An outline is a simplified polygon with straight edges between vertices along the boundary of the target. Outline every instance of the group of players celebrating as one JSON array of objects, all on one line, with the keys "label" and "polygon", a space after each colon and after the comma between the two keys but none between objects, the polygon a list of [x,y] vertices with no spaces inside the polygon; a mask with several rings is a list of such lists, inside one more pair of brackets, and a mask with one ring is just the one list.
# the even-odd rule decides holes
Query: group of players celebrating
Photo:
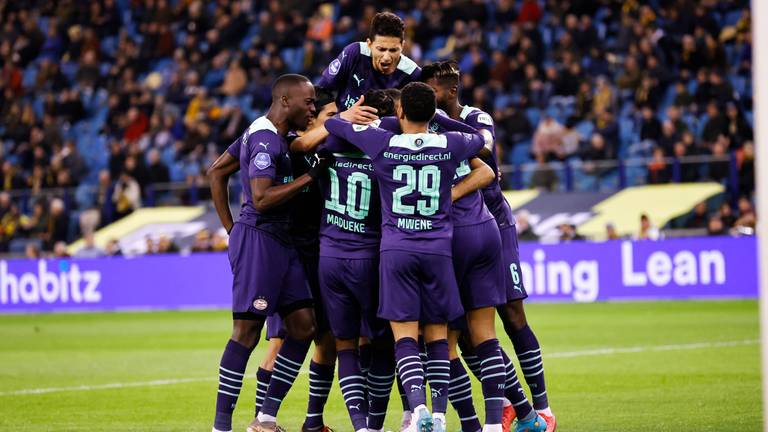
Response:
[{"label": "group of players celebrating", "polygon": [[[214,432],[232,430],[232,416],[243,382],[247,363],[266,323],[269,348],[257,374],[256,416],[246,430],[250,432],[278,432],[277,416],[280,405],[297,377],[313,340],[315,345],[309,370],[309,401],[303,431],[330,431],[323,421],[323,409],[334,380],[335,365],[338,361],[338,380],[354,431],[382,431],[392,386],[396,380],[403,406],[402,432],[445,432],[448,400],[458,412],[462,432],[555,431],[556,423],[548,404],[540,346],[525,317],[515,220],[499,186],[493,121],[487,112],[458,103],[459,70],[454,62],[435,63],[421,68],[403,54],[404,23],[396,14],[376,13],[367,41],[351,44],[327,67],[317,87],[301,75],[283,75],[273,84],[271,105],[266,115],[255,120],[209,169],[212,194],[219,217],[230,234],[229,257],[233,275],[233,331],[220,362]],[[534,403],[529,402],[508,356],[501,348],[494,329],[497,312],[514,347]],[[239,171],[245,199],[237,223],[232,220],[227,192],[228,178]],[[484,426],[480,422],[473,406],[471,382],[458,354],[481,383],[485,406]]]}]

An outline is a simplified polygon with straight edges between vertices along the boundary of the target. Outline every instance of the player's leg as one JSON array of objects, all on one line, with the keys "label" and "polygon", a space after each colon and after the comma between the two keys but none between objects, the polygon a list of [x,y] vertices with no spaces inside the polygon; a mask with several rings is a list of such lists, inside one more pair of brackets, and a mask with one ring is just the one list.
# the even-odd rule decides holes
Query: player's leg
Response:
[{"label": "player's leg", "polygon": [[409,405],[412,409],[412,417],[408,431],[420,432],[424,430],[432,431],[432,417],[426,406],[425,371],[419,355],[420,349],[418,342],[419,325],[418,321],[390,322],[395,341],[395,356],[397,372],[407,396]]},{"label": "player's leg", "polygon": [[541,349],[537,338],[528,324],[524,310],[523,301],[527,296],[520,272],[519,251],[516,229],[514,226],[502,230],[503,256],[507,266],[505,274],[505,285],[507,289],[507,302],[497,309],[507,334],[512,342],[524,377],[531,391],[534,408],[547,419],[550,431],[556,427],[556,422],[549,407]]},{"label": "player's leg", "polygon": [[449,401],[457,413],[461,424],[461,430],[464,432],[476,432],[480,430],[481,426],[474,406],[472,394],[472,386],[470,378],[460,359],[458,357],[457,349],[458,341],[461,335],[461,330],[453,328],[458,325],[452,325],[448,333],[449,356],[450,362],[450,382],[448,392]]},{"label": "player's leg", "polygon": [[220,361],[219,374],[219,383],[217,393],[216,408],[213,431],[232,431],[232,415],[242,387],[246,368],[251,353],[257,344],[264,321],[263,317],[253,315],[253,317],[242,317],[252,319],[234,319],[232,335],[225,348]]},{"label": "player's leg", "polygon": [[282,346],[283,339],[285,335],[284,330],[282,330],[282,321],[277,314],[267,318],[266,322],[268,345],[265,353],[257,373],[257,385],[255,405],[255,414],[257,416],[263,402],[268,388],[277,354]]},{"label": "player's leg", "polygon": [[271,432],[277,430],[277,422],[276,418],[281,404],[294,382],[306,357],[311,343],[316,333],[316,326],[312,298],[306,279],[305,273],[295,250],[291,248],[286,248],[281,245],[269,250],[270,254],[285,254],[288,263],[286,272],[283,278],[283,287],[277,300],[279,313],[283,319],[286,335],[276,359],[269,387],[260,412],[248,428],[248,432]]},{"label": "player's leg", "polygon": [[[273,288],[276,284],[274,279],[281,277],[287,268],[287,262],[280,257],[261,253],[272,248],[274,241],[259,232],[237,222],[230,233],[229,252],[230,265],[233,272],[233,303],[232,308],[233,330],[222,356],[218,373],[219,379],[214,426],[215,431],[230,431],[232,414],[239,396],[248,360],[252,351],[257,344],[266,317],[274,311],[278,294]],[[270,274],[258,271],[259,268],[271,268],[275,271]]]},{"label": "player's leg", "polygon": [[[358,347],[360,359],[360,368],[363,375],[367,381],[367,375],[369,371],[372,359],[372,351],[371,342],[369,338],[363,336],[359,338]],[[367,387],[366,390],[367,393]]]},{"label": "player's leg", "polygon": [[301,430],[311,432],[318,431],[323,431],[325,427],[323,413],[334,379],[336,352],[335,341],[330,329],[324,303],[324,297],[321,292],[319,280],[319,257],[316,249],[300,249],[300,255],[301,261],[308,279],[314,301],[315,316],[317,328],[314,351],[309,368],[309,381],[310,389],[306,417]]}]

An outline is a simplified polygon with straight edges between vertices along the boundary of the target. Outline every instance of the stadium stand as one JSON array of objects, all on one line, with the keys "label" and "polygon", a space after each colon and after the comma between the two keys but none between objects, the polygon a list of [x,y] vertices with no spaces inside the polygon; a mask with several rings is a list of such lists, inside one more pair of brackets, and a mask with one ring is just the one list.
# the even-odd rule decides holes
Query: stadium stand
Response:
[{"label": "stadium stand", "polygon": [[298,1],[105,0],[88,2],[60,1],[0,2],[3,29],[0,44],[2,194],[0,198],[0,251],[52,250],[57,242],[67,242],[145,206],[197,203],[208,198],[204,169],[268,104],[270,83],[279,74],[298,71],[314,78],[348,42],[365,39],[364,31],[375,11],[386,6],[405,18],[407,27],[406,53],[421,65],[439,59],[457,59],[462,69],[462,101],[495,113],[507,187],[535,187],[558,191],[615,190],[635,185],[710,180],[724,184],[732,215],[720,218],[727,229],[752,211],[743,209],[739,197],[746,196],[746,207],[754,189],[752,128],[750,3],[745,0],[633,0],[411,1],[318,3]]}]

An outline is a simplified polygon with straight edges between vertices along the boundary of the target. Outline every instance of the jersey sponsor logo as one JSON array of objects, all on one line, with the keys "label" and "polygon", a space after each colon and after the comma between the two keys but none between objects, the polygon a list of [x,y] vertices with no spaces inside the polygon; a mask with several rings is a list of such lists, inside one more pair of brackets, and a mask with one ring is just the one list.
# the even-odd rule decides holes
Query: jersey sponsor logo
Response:
[{"label": "jersey sponsor logo", "polygon": [[254,164],[257,168],[262,170],[267,168],[272,165],[271,164],[271,159],[269,154],[264,152],[259,152],[256,156],[254,160]]},{"label": "jersey sponsor logo", "polygon": [[257,310],[262,311],[268,308],[268,304],[267,300],[260,298],[253,301],[253,307]]},{"label": "jersey sponsor logo", "polygon": [[337,75],[340,70],[341,66],[341,61],[338,59],[334,59],[329,66],[328,70],[330,75]]},{"label": "jersey sponsor logo", "polygon": [[482,113],[478,115],[477,119],[478,123],[484,124],[489,126],[493,126],[493,122],[489,114],[485,113]]},{"label": "jersey sponsor logo", "polygon": [[360,78],[356,75],[358,74],[353,74],[353,77],[356,81],[359,88],[361,84],[364,79],[365,78]]},{"label": "jersey sponsor logo", "polygon": [[359,98],[360,97],[356,97],[354,98],[349,95],[347,95],[346,99],[344,102],[344,104],[347,109],[351,107],[356,103]]}]

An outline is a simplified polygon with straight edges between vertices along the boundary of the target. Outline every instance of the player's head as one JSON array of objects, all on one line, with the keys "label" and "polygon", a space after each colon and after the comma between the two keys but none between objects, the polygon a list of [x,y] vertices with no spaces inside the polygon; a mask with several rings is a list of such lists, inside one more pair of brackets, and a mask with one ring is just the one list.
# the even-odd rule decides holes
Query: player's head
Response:
[{"label": "player's head", "polygon": [[375,70],[386,75],[394,73],[400,60],[404,43],[404,22],[395,14],[388,12],[379,12],[372,18],[370,29],[369,36],[366,42],[371,52],[372,63]]},{"label": "player's head", "polygon": [[395,115],[400,106],[401,92],[399,89],[393,88],[382,90],[386,93],[391,97],[394,103],[394,111]]},{"label": "player's head", "polygon": [[421,80],[432,87],[435,91],[438,106],[443,109],[451,103],[458,100],[458,94],[460,75],[458,64],[453,61],[445,61],[443,62],[437,62],[426,66],[422,69]]},{"label": "player's head", "polygon": [[414,123],[428,123],[434,116],[436,109],[435,91],[427,84],[420,82],[412,82],[405,86],[401,92],[401,103],[398,115],[399,119],[404,119]]},{"label": "player's head", "polygon": [[270,110],[277,109],[285,116],[289,127],[293,130],[305,130],[308,123],[314,115],[315,107],[315,90],[309,79],[303,75],[293,74],[286,74],[279,77],[275,82],[272,88],[272,105]]},{"label": "player's head", "polygon": [[315,98],[314,107],[315,115],[308,126],[309,130],[324,124],[327,119],[334,116],[339,112],[335,100],[337,95],[332,91],[322,87],[315,86]]},{"label": "player's head", "polygon": [[365,93],[363,105],[375,108],[379,117],[390,116],[395,115],[395,104],[393,99],[387,92],[386,90],[382,90],[374,89],[375,90],[370,90]]}]

